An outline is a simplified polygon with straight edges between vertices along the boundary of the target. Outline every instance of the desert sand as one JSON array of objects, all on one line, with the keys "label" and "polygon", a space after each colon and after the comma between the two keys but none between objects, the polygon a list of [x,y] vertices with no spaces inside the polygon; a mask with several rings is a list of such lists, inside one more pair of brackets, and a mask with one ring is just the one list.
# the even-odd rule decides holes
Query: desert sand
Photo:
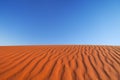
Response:
[{"label": "desert sand", "polygon": [[120,46],[106,46],[88,45],[51,45],[47,46],[1,46],[0,49],[0,80],[120,80]]}]

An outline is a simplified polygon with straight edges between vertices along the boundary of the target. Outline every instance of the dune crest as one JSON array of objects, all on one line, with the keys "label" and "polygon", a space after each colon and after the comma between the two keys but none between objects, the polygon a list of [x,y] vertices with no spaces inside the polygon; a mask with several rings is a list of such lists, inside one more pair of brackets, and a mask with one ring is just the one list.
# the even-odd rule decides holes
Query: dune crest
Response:
[{"label": "dune crest", "polygon": [[77,45],[59,45],[54,46],[50,45],[52,46],[8,46],[0,47],[0,80],[120,80],[120,46],[103,46]]}]

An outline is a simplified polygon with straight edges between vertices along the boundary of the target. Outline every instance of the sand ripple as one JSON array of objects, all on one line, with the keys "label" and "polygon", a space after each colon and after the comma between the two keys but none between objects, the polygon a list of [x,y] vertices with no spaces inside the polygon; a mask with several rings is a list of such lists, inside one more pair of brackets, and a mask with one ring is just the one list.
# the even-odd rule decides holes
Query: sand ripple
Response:
[{"label": "sand ripple", "polygon": [[107,46],[79,45],[63,45],[59,46],[55,45],[57,46],[12,46],[0,47],[0,80],[120,80],[120,47],[118,46]]}]

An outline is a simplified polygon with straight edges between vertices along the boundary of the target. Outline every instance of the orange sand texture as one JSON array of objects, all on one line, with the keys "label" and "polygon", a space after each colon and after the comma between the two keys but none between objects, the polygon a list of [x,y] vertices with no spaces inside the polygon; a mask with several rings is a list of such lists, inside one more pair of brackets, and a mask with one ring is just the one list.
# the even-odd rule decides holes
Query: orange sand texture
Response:
[{"label": "orange sand texture", "polygon": [[1,46],[0,49],[0,80],[120,80],[120,46],[108,46],[82,45],[55,45],[51,46],[53,45],[49,46],[5,46]]}]

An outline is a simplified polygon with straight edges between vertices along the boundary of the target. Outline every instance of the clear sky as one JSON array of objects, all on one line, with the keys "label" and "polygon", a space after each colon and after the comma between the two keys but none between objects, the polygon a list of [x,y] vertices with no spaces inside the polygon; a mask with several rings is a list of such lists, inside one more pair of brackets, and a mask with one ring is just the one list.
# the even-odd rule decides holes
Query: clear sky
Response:
[{"label": "clear sky", "polygon": [[55,44],[89,44],[116,45],[120,45],[120,0],[70,0],[0,0],[0,45],[26,45]]}]

